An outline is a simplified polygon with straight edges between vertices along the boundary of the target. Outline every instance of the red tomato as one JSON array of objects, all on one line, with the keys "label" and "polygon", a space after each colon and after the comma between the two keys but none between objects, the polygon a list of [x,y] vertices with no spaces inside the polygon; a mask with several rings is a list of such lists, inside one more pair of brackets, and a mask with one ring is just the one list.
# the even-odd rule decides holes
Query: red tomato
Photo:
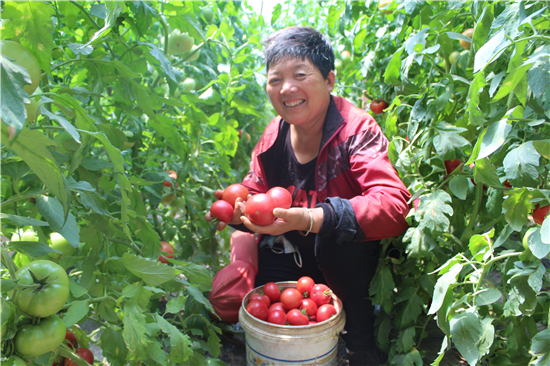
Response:
[{"label": "red tomato", "polygon": [[312,325],[317,324],[317,322],[312,320],[311,319],[308,323],[308,325]]},{"label": "red tomato", "polygon": [[65,340],[69,341],[66,344],[72,349],[78,348],[78,342],[75,335],[72,331],[67,329],[66,331]]},{"label": "red tomato", "polygon": [[375,100],[371,102],[370,107],[371,111],[375,114],[379,114],[383,113],[383,110],[387,108],[387,103],[383,100]]},{"label": "red tomato", "polygon": [[234,207],[237,198],[240,197],[244,201],[248,199],[249,192],[247,188],[241,184],[237,184],[230,185],[223,191],[222,196],[222,200],[223,200],[231,204],[232,207]]},{"label": "red tomato", "polygon": [[456,159],[454,160],[446,160],[444,163],[447,173],[448,174],[449,174],[455,170],[462,162],[460,159]]},{"label": "red tomato", "polygon": [[537,205],[533,211],[532,215],[534,220],[538,225],[542,225],[543,222],[545,218],[548,214],[550,210],[550,205],[545,206],[540,208],[540,204],[537,204]]},{"label": "red tomato", "polygon": [[286,313],[289,311],[287,310],[281,302],[275,302],[269,307],[269,311],[280,310]]},{"label": "red tomato", "polygon": [[274,310],[269,312],[267,320],[270,324],[271,323],[282,325],[286,325],[287,321],[287,316],[285,312],[281,310]]},{"label": "red tomato", "polygon": [[304,297],[308,297],[310,294],[311,290],[315,283],[313,279],[307,276],[304,276],[297,280],[296,288],[303,296]]},{"label": "red tomato", "polygon": [[286,288],[282,293],[280,298],[281,302],[285,308],[290,309],[297,309],[300,305],[300,303],[303,298],[302,294],[295,288]]},{"label": "red tomato", "polygon": [[277,206],[277,205],[274,199],[266,194],[256,194],[249,198],[246,204],[245,213],[249,220],[254,224],[262,226],[270,224],[275,220],[275,216],[273,215],[273,211]]},{"label": "red tomato", "polygon": [[[76,354],[82,358],[88,363],[91,365],[94,363],[94,357],[92,352],[87,348],[79,348],[76,350]],[[67,358],[65,360],[64,366],[77,366],[77,364],[71,360]]]},{"label": "red tomato", "polygon": [[281,293],[281,292],[278,285],[274,282],[270,282],[265,284],[263,288],[263,292],[268,296],[271,301],[271,302],[275,302],[279,301]]},{"label": "red tomato", "polygon": [[[177,180],[177,174],[176,172],[172,170],[168,170],[167,173],[169,173],[168,177],[175,179],[173,180]],[[166,187],[172,187],[173,185],[171,181],[167,180],[168,181],[164,181],[163,185]],[[178,184],[175,186],[179,187],[179,184]]]},{"label": "red tomato", "polygon": [[265,295],[263,295],[259,293],[254,293],[256,294],[252,294],[249,299],[249,302],[256,300],[263,301],[266,305],[269,308],[271,304],[271,301],[269,297]]},{"label": "red tomato", "polygon": [[248,313],[249,313],[253,316],[261,320],[266,321],[268,317],[268,309],[266,305],[263,301],[257,300],[253,301],[252,301],[248,304],[246,309]]},{"label": "red tomato", "polygon": [[164,241],[161,241],[162,249],[161,249],[163,253],[168,253],[166,254],[161,254],[158,259],[160,262],[168,264],[170,262],[165,258],[173,258],[174,250],[172,246],[168,243]]},{"label": "red tomato", "polygon": [[220,220],[226,223],[232,221],[234,213],[234,209],[232,205],[226,201],[222,200],[218,200],[211,205],[210,212],[211,216]]},{"label": "red tomato", "polygon": [[318,307],[316,303],[311,299],[307,298],[303,299],[302,298],[299,309],[301,310],[305,310],[308,315],[311,316],[315,316],[317,312]]},{"label": "red tomato", "polygon": [[316,314],[316,321],[318,322],[322,322],[328,319],[337,314],[337,310],[336,309],[333,305],[329,304],[324,304],[319,307]]},{"label": "red tomato", "polygon": [[292,201],[292,196],[290,192],[286,189],[282,187],[274,187],[269,190],[268,190],[266,194],[274,199],[277,205],[277,207],[281,208],[288,209],[291,207]]},{"label": "red tomato", "polygon": [[307,325],[309,321],[309,320],[308,316],[298,309],[291,309],[287,314],[287,320],[290,325],[298,326],[301,325]]},{"label": "red tomato", "polygon": [[506,188],[512,188],[512,187],[511,183],[507,180],[505,180],[504,185]]},{"label": "red tomato", "polygon": [[315,285],[314,285],[311,291],[310,297],[319,307],[324,304],[328,304],[331,300],[332,296],[331,297],[332,291],[326,285],[322,284],[317,284]]}]

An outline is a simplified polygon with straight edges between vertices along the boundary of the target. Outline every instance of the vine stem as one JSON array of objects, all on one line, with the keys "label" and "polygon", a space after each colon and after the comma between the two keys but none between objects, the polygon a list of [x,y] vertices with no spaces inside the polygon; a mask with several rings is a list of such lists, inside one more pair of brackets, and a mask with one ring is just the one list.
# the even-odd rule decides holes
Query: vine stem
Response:
[{"label": "vine stem", "polygon": [[476,198],[473,211],[469,222],[460,239],[462,243],[466,244],[469,240],[472,234],[474,224],[475,224],[481,203],[483,192],[483,184],[479,183],[476,187]]}]

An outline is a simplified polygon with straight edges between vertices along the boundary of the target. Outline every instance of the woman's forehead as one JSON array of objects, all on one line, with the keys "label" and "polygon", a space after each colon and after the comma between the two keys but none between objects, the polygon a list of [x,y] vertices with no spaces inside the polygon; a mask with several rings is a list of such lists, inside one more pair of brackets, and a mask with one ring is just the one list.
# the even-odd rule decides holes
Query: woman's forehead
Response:
[{"label": "woman's forehead", "polygon": [[306,57],[299,57],[285,56],[284,58],[278,59],[274,63],[270,64],[268,72],[270,74],[279,72],[285,69],[292,69],[302,67],[314,67],[313,63]]}]

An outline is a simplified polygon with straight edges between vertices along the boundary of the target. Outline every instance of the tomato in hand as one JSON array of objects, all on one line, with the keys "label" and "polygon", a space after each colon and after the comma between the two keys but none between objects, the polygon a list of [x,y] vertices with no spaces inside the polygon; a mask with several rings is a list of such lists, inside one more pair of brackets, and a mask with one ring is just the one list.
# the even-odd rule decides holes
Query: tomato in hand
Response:
[{"label": "tomato in hand", "polygon": [[[79,348],[76,350],[76,354],[86,361],[88,363],[91,365],[94,363],[94,357],[92,352],[87,348]],[[66,357],[65,361],[64,366],[77,366],[76,362],[74,362]]]},{"label": "tomato in hand", "polygon": [[234,209],[232,205],[226,201],[222,200],[218,200],[211,205],[210,212],[211,216],[218,219],[223,222],[228,223],[233,219],[234,213]]},{"label": "tomato in hand", "polygon": [[295,288],[286,288],[281,294],[280,300],[284,307],[288,309],[297,309],[300,305],[300,303],[303,298],[302,294]]},{"label": "tomato in hand", "polygon": [[28,288],[17,291],[15,302],[18,307],[25,313],[31,316],[44,318],[56,314],[65,304],[69,295],[69,280],[64,268],[49,260],[36,260],[18,269],[16,273],[20,285],[31,285],[35,283],[31,272],[35,275],[39,288]]},{"label": "tomato in hand", "polygon": [[271,302],[275,302],[279,301],[281,293],[281,292],[278,285],[277,284],[273,282],[269,282],[264,285],[263,290],[263,291],[267,297],[268,296],[271,301]]},{"label": "tomato in hand", "polygon": [[40,324],[35,325],[31,324],[27,324],[20,326],[15,338],[15,350],[21,355],[28,358],[35,357],[51,351],[61,345],[65,338],[66,332],[66,328],[62,320],[56,315],[53,315],[41,320]]},{"label": "tomato in hand", "polygon": [[308,315],[311,316],[315,316],[317,312],[318,307],[316,303],[311,299],[307,298],[303,299],[302,298],[299,309],[301,310],[305,310]]},{"label": "tomato in hand", "polygon": [[286,325],[287,321],[287,316],[285,312],[281,310],[274,310],[269,312],[267,320],[270,324],[271,323],[282,325]]},{"label": "tomato in hand", "polygon": [[269,190],[268,190],[266,194],[274,199],[278,208],[288,209],[291,207],[292,203],[292,196],[290,192],[286,189],[282,187],[274,187]]},{"label": "tomato in hand", "polygon": [[322,322],[328,319],[337,314],[337,310],[336,309],[333,305],[329,304],[324,304],[319,307],[316,314],[316,321],[318,322]]},{"label": "tomato in hand", "polygon": [[307,325],[309,321],[309,317],[303,312],[298,309],[292,309],[286,314],[287,316],[287,320],[290,325],[298,326],[303,325]]},{"label": "tomato in hand", "polygon": [[375,114],[379,114],[383,113],[383,110],[387,108],[387,103],[383,100],[375,100],[371,102],[370,107],[371,111]]},{"label": "tomato in hand", "polygon": [[252,294],[249,299],[249,302],[256,300],[258,300],[264,302],[268,308],[270,307],[271,303],[271,301],[269,297],[265,295],[263,295],[259,293],[254,293],[256,294]]},{"label": "tomato in hand", "polygon": [[277,205],[274,199],[266,194],[256,194],[249,198],[246,204],[245,211],[246,215],[250,221],[254,224],[262,226],[270,224],[275,220],[275,216],[273,215],[273,211],[277,206]]},{"label": "tomato in hand", "polygon": [[319,307],[322,305],[327,304],[331,301],[332,297],[332,291],[326,285],[322,284],[318,284],[314,285],[311,291],[310,297]]},{"label": "tomato in hand", "polygon": [[163,263],[167,264],[170,262],[165,258],[173,258],[174,250],[172,246],[168,243],[164,241],[161,241],[163,255],[162,253],[159,257],[158,260]]},{"label": "tomato in hand", "polygon": [[549,205],[542,207],[538,203],[537,205],[533,211],[532,215],[534,220],[538,225],[542,225],[543,222],[545,218],[548,214],[550,210],[550,205]]},{"label": "tomato in hand", "polygon": [[457,159],[453,160],[446,160],[444,163],[447,173],[447,174],[451,174],[462,162],[460,159]]},{"label": "tomato in hand", "polygon": [[221,199],[231,204],[233,208],[235,205],[236,199],[240,197],[244,201],[248,199],[249,192],[247,188],[241,184],[231,184],[223,191]]},{"label": "tomato in hand", "polygon": [[304,297],[308,297],[310,294],[312,288],[315,284],[313,279],[312,278],[307,276],[304,276],[297,280],[296,288],[303,296]]},{"label": "tomato in hand", "polygon": [[289,311],[287,310],[281,302],[274,302],[269,308],[269,312],[276,310],[280,310],[286,313]]},{"label": "tomato in hand", "polygon": [[266,321],[269,313],[268,308],[264,302],[259,300],[256,300],[249,302],[246,309],[248,313],[249,313],[253,316],[261,320]]}]

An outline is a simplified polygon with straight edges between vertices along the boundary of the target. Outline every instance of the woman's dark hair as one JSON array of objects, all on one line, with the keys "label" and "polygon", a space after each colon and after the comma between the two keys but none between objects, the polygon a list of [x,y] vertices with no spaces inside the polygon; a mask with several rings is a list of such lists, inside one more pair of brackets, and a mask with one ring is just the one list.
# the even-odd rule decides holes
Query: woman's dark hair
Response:
[{"label": "woman's dark hair", "polygon": [[264,52],[266,71],[272,66],[287,58],[295,59],[300,58],[303,60],[307,59],[315,65],[320,71],[323,77],[326,79],[330,71],[334,69],[334,64],[335,56],[331,45],[326,37],[318,31],[310,27],[293,26],[278,31],[269,36],[264,42]]}]

